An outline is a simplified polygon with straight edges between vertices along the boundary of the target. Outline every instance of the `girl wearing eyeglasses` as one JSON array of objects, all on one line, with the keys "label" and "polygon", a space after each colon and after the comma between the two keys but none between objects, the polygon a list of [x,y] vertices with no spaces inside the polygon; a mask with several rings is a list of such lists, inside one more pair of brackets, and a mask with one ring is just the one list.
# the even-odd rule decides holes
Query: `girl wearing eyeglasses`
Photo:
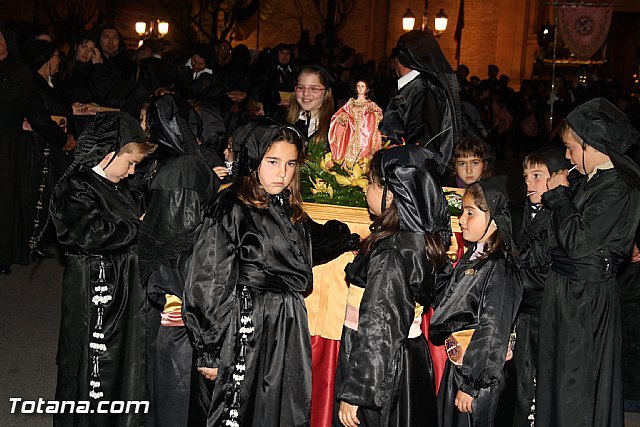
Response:
[{"label": "girl wearing eyeglasses", "polygon": [[310,65],[304,68],[299,72],[297,84],[295,87],[295,101],[290,106],[287,118],[288,122],[295,125],[301,132],[305,136],[310,140],[321,141],[326,144],[330,123],[334,108],[334,102],[331,88],[332,78],[328,72],[322,67]]}]

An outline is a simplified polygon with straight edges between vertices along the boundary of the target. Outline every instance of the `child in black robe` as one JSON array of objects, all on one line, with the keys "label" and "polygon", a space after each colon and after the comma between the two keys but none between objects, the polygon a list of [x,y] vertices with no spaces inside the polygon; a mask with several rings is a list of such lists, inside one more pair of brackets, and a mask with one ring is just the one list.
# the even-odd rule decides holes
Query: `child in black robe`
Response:
[{"label": "child in black robe", "polygon": [[523,287],[523,294],[516,321],[517,343],[514,350],[513,365],[515,376],[510,377],[509,382],[513,381],[515,389],[515,400],[508,412],[513,413],[513,426],[530,427],[534,412],[535,380],[538,352],[539,314],[543,290],[549,269],[550,259],[548,250],[549,242],[554,238],[550,234],[551,211],[543,205],[541,199],[551,174],[570,167],[569,163],[564,157],[564,151],[557,147],[548,147],[531,152],[523,161],[523,173],[528,199],[525,203],[523,224],[517,240],[520,253],[520,267],[519,274]]},{"label": "child in black robe", "polygon": [[522,288],[517,278],[515,262],[511,255],[513,244],[511,236],[511,223],[504,177],[493,177],[468,186],[463,197],[463,215],[459,218],[464,239],[472,244],[456,266],[451,280],[445,288],[438,291],[438,303],[430,323],[430,337],[435,345],[445,344],[448,359],[438,395],[438,427],[473,427],[494,425],[499,398],[505,384],[504,365],[508,355],[510,334],[522,293]]},{"label": "child in black robe", "polygon": [[[66,247],[61,320],[57,359],[58,369],[56,401],[90,401],[91,413],[85,414],[62,413],[55,416],[53,425],[96,426],[145,425],[149,396],[149,357],[148,344],[149,308],[144,290],[140,284],[137,251],[138,232],[141,216],[137,201],[122,180],[134,172],[135,166],[157,147],[147,142],[148,138],[134,119],[125,113],[100,113],[81,136],[73,163],[53,192],[50,208],[58,239]],[[146,401],[147,408],[122,414],[100,414],[96,412],[100,401]]]},{"label": "child in black robe", "polygon": [[621,340],[620,313],[616,275],[619,265],[630,256],[636,228],[640,219],[640,169],[631,156],[640,140],[640,133],[632,127],[627,116],[604,98],[596,98],[574,109],[567,117],[562,133],[567,157],[583,177],[569,188],[566,170],[552,174],[542,199],[545,206],[551,209],[551,229],[556,243],[551,249],[551,264],[543,295],[540,316],[540,340],[538,366],[535,421],[537,426],[577,425],[621,427],[624,422],[621,371]]},{"label": "child in black robe", "polygon": [[[294,127],[280,125],[269,119],[260,119],[236,130],[233,135],[234,147],[238,147],[238,179],[231,188],[225,190],[205,218],[197,234],[183,301],[183,318],[192,335],[193,342],[198,354],[196,365],[205,378],[215,380],[207,426],[305,426],[309,424],[311,396],[311,346],[304,297],[312,288],[312,265],[335,258],[350,248],[351,235],[347,227],[315,224],[303,213],[299,185],[299,162],[303,155],[303,137]],[[324,248],[321,253],[315,246],[316,242]],[[327,233],[313,240],[313,234]]]},{"label": "child in black robe", "polygon": [[432,363],[427,342],[421,331],[422,310],[429,306],[435,280],[451,271],[445,245],[450,242],[450,218],[446,200],[431,167],[424,163],[431,154],[422,147],[414,145],[396,147],[376,153],[371,162],[370,176],[371,182],[367,190],[367,200],[370,212],[377,217],[373,224],[372,234],[362,242],[362,251],[345,270],[350,284],[350,296],[357,292],[362,298],[359,307],[348,307],[342,335],[336,379],[336,399],[341,403],[335,407],[333,426],[403,426],[432,425],[437,419]]}]

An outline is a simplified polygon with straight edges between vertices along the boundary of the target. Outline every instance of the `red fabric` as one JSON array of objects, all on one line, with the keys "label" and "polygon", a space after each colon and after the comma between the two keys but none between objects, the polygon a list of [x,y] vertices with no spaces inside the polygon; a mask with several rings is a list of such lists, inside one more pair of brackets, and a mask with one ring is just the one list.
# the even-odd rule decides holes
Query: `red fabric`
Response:
[{"label": "red fabric", "polygon": [[[421,325],[421,328],[424,334],[427,338],[434,369],[434,380],[437,394],[438,391],[447,359],[446,352],[443,346],[435,346],[428,340],[430,319],[433,314],[433,310],[431,307],[428,312],[423,314],[423,321]],[[458,247],[457,259],[461,259],[465,251],[464,241],[460,232],[454,232]]]},{"label": "red fabric", "polygon": [[338,360],[340,341],[323,338],[319,336],[311,336],[312,354],[312,390],[311,413],[310,427],[326,427],[331,425],[333,416],[334,389],[335,381],[335,375]]},{"label": "red fabric", "polygon": [[421,328],[425,337],[427,337],[428,343],[433,365],[435,389],[437,395],[447,359],[444,346],[435,346],[428,339],[429,327],[430,319],[433,314],[433,309],[431,307],[428,312],[423,314]]}]

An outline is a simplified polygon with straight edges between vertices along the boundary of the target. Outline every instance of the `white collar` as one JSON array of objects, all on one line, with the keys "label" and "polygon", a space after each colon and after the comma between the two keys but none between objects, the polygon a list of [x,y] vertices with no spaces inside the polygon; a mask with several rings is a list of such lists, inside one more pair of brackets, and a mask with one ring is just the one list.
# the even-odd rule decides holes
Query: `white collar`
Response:
[{"label": "white collar", "polygon": [[151,55],[153,56],[152,57],[159,59],[163,58],[161,56],[161,55],[155,53]]},{"label": "white collar", "polygon": [[601,164],[594,167],[593,171],[589,174],[588,173],[587,181],[588,181],[600,170],[604,170],[613,169],[614,167],[613,163],[610,160],[606,162]]},{"label": "white collar", "polygon": [[[317,130],[319,121],[318,118],[319,113],[317,112],[312,112],[310,118],[308,125],[308,129],[307,136],[310,136]],[[299,117],[299,120],[304,120],[306,124],[306,122],[307,118],[305,110],[301,110]]]},{"label": "white collar", "polygon": [[92,170],[94,172],[100,176],[104,178],[108,179],[105,172],[100,166],[101,165],[97,165],[93,167]]},{"label": "white collar", "polygon": [[[195,73],[194,79],[198,77],[203,73],[207,73],[213,75],[213,71],[210,68],[206,68],[201,71]],[[191,62],[191,58],[189,58],[185,65],[187,67],[193,69]]]},{"label": "white collar", "polygon": [[416,70],[411,70],[410,72],[403,76],[399,78],[397,84],[398,86],[398,90],[400,90],[407,84],[412,81],[421,74],[420,73],[420,72]]}]

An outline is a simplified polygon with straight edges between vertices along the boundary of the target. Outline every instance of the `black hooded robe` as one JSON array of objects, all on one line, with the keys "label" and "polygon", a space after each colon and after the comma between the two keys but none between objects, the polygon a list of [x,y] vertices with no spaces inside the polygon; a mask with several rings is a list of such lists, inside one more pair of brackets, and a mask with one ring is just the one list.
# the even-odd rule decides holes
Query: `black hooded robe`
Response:
[{"label": "black hooded robe", "polygon": [[[94,125],[113,133],[98,132],[98,138],[78,142],[78,150],[86,151],[85,146],[98,147],[83,158],[84,164],[77,166],[76,160],[52,194],[50,210],[60,243],[66,247],[63,283],[61,319],[57,358],[58,370],[56,401],[89,401],[94,414],[62,413],[54,417],[54,426],[144,426],[149,409],[150,358],[148,324],[149,307],[146,293],[140,283],[137,252],[138,230],[141,212],[136,201],[125,183],[113,183],[89,168],[99,163],[107,152],[114,151],[123,145],[123,141],[142,140],[146,137],[141,129],[125,130],[129,123],[120,120],[116,126],[109,115],[97,115],[95,121],[108,126]],[[137,413],[133,410],[118,414],[97,414],[100,401],[146,401]]]},{"label": "black hooded robe", "polygon": [[617,268],[629,255],[637,225],[640,220],[640,193],[626,184],[614,169],[599,170],[588,182],[585,176],[571,188],[559,187],[543,194],[543,203],[553,209],[551,227],[558,245],[551,252],[552,261],[543,296],[540,318],[540,337],[535,418],[537,426],[577,425],[586,426],[622,426],[624,422],[621,369],[621,339],[620,314],[616,275]]},{"label": "black hooded robe", "polygon": [[[434,279],[427,256],[423,234],[404,231],[379,241],[369,256],[360,254],[346,270],[350,286],[359,286],[365,289],[360,306],[358,331],[343,326],[335,386],[337,400],[359,406],[358,417],[362,426],[403,426],[428,425],[437,419],[432,363],[426,339],[422,334],[414,338],[407,338],[415,316],[416,302],[422,298]],[[342,426],[337,416],[339,404],[335,404],[333,426]]]},{"label": "black hooded robe", "polygon": [[[439,292],[442,296],[430,323],[430,337],[435,345],[442,345],[447,337],[454,332],[469,329],[476,329],[465,353],[461,366],[454,365],[451,361],[447,362],[438,393],[438,427],[493,427],[501,392],[505,385],[504,367],[511,328],[521,299],[522,291],[514,269],[502,254],[495,253],[484,259],[470,259],[475,250],[471,247],[457,264],[450,282],[443,293]],[[456,394],[460,390],[474,397],[473,412],[469,414],[459,412],[454,403]]]},{"label": "black hooded robe", "polygon": [[[302,223],[292,224],[282,205],[271,199],[267,210],[250,207],[239,200],[233,190],[227,190],[219,197],[214,214],[204,219],[196,242],[184,299],[184,319],[193,336],[199,355],[197,366],[218,367],[218,374],[214,388],[207,426],[222,426],[229,410],[238,410],[238,423],[243,426],[307,426],[309,422],[311,391],[311,346],[303,294],[309,290],[312,283],[312,269],[309,234]],[[241,387],[233,392],[238,376],[242,376]],[[240,336],[247,330],[247,342],[243,344]]]},{"label": "black hooded robe", "polygon": [[[164,156],[154,166],[157,172],[150,185],[151,199],[141,226],[139,254],[142,279],[151,300],[168,320],[171,311],[181,313],[179,301],[173,298],[169,304],[166,296],[172,295],[182,300],[193,246],[194,233],[203,220],[205,210],[215,197],[220,182],[199,151],[195,135],[200,134],[201,125],[196,119],[191,127],[188,119],[197,117],[195,112],[179,95],[169,94],[153,100],[147,111],[147,115],[152,141],[161,147]],[[207,389],[207,383],[203,376],[196,371],[193,350],[185,325],[166,320],[158,327],[155,349],[153,388],[153,424],[157,427],[175,427],[191,425],[202,425],[206,419],[211,391]]]},{"label": "black hooded robe", "polygon": [[[149,400],[146,343],[146,315],[148,308],[145,292],[140,283],[136,248],[140,213],[133,197],[124,185],[112,183],[90,170],[68,177],[52,195],[51,214],[61,243],[68,247],[65,257],[65,269],[63,283],[61,324],[57,359],[58,365],[57,400],[91,400],[93,409],[98,400],[90,397],[91,381],[100,381],[100,386],[95,389],[103,393],[99,400]],[[56,415],[55,426],[78,425],[131,426],[144,425],[145,414],[99,415],[90,414],[85,416],[69,413]],[[104,351],[93,351],[90,343],[99,342],[93,336],[101,320],[104,339],[100,340],[106,347]],[[104,294],[108,299],[101,317],[93,300]],[[96,291],[96,287],[107,287],[105,292]],[[98,376],[93,376],[97,364]]]}]

